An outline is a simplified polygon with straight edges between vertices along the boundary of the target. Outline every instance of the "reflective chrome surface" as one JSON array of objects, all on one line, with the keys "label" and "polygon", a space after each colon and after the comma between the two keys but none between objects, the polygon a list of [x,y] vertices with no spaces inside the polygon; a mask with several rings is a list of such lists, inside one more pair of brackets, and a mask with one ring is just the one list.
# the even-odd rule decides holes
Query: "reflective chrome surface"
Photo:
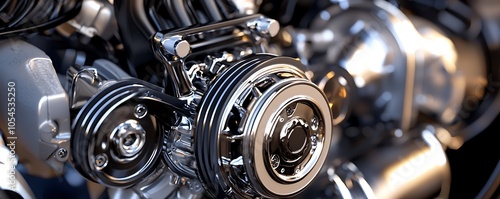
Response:
[{"label": "reflective chrome surface", "polygon": [[[147,114],[144,104],[136,102],[140,101],[151,105],[150,98],[140,95],[140,91],[154,92],[154,89],[148,90],[148,85],[142,85],[138,82],[133,80],[123,80],[103,88],[86,103],[79,111],[72,126],[73,130],[72,141],[72,163],[83,176],[89,180],[101,183],[111,187],[129,187],[140,182],[153,171],[158,162],[162,145],[162,127],[158,126],[158,119],[155,114]],[[142,112],[137,110],[139,106],[144,106]],[[141,114],[138,119],[137,114]]]},{"label": "reflective chrome surface", "polygon": [[[197,146],[208,146],[208,150],[198,148],[196,156],[205,183],[215,185],[214,190],[222,188],[226,194],[242,197],[253,197],[259,195],[267,197],[290,197],[305,189],[318,173],[326,159],[331,144],[336,142],[338,138],[338,133],[332,131],[331,115],[325,95],[313,84],[305,79],[305,74],[298,69],[300,63],[292,59],[267,55],[262,55],[249,58],[225,71],[207,92],[200,105],[201,114],[197,118]],[[220,121],[214,127],[212,121]],[[230,90],[221,90],[221,88],[233,88]],[[221,104],[225,109],[217,109]],[[233,80],[228,85],[226,80]],[[217,99],[211,96],[221,96]],[[203,133],[206,129],[210,133]],[[248,66],[242,64],[253,64]],[[220,181],[220,177],[225,180]]]},{"label": "reflective chrome surface", "polygon": [[[490,154],[485,158],[470,160],[458,152],[474,145],[475,154],[495,150],[497,139],[477,136],[500,114],[499,68],[500,60],[500,18],[481,1],[444,1],[330,0],[287,0],[280,2],[269,0],[205,0],[199,1],[165,0],[110,1],[106,0],[65,0],[38,4],[28,1],[8,1],[0,6],[0,23],[13,27],[0,27],[0,87],[10,92],[16,83],[15,99],[0,92],[0,134],[19,136],[19,146],[13,151],[11,142],[5,144],[8,150],[0,150],[8,159],[0,157],[0,173],[9,169],[9,179],[0,177],[0,192],[20,194],[29,198],[33,195],[16,172],[42,177],[65,176],[57,179],[73,184],[88,184],[92,199],[100,195],[93,188],[101,188],[111,198],[157,199],[166,198],[447,198],[457,195],[457,184],[464,184],[470,192],[481,180],[470,181],[463,176],[477,177],[488,170],[490,161],[497,163],[498,154]],[[475,198],[498,195],[499,163]],[[16,24],[36,24],[37,15],[50,23],[22,28]],[[15,169],[14,153],[19,156],[20,171]],[[15,178],[17,187],[5,187],[5,183]],[[469,170],[469,164],[480,168]],[[4,38],[11,35],[21,39]],[[82,178],[74,178],[77,172]]]},{"label": "reflective chrome surface", "polygon": [[[72,31],[77,31],[86,36],[91,38],[97,35],[105,39],[111,38],[118,28],[113,7],[113,5],[107,1],[95,0],[83,0],[81,10],[77,16],[73,19],[67,21],[67,24],[71,26],[74,30]],[[63,32],[63,34],[71,34],[71,29],[63,25],[59,27],[59,31]]]},{"label": "reflective chrome surface", "polygon": [[440,29],[429,22],[415,17],[410,19],[421,35],[420,42],[420,48],[417,53],[421,60],[417,63],[421,69],[416,71],[416,75],[415,103],[419,110],[430,115],[436,115],[439,121],[445,124],[449,124],[456,120],[462,106],[462,102],[465,96],[466,78],[466,74],[457,67],[458,59],[455,44],[440,31]]},{"label": "reflective chrome surface", "polygon": [[[375,120],[387,122],[392,121],[400,128],[407,130],[411,128],[416,112],[412,101],[416,66],[416,57],[415,53],[418,47],[416,40],[420,35],[409,20],[401,11],[384,1],[347,1],[321,11],[311,24],[311,28],[306,30],[292,30],[295,46],[300,57],[307,63],[313,62],[318,64],[309,65],[309,69],[313,72],[315,82],[323,86],[325,92],[332,102],[338,101],[338,91],[330,86],[324,88],[325,84],[335,84],[335,82],[328,83],[338,70],[334,67],[343,67],[348,73],[343,78],[352,78],[354,85],[347,85],[348,81],[344,81],[343,87],[356,88],[356,100],[348,103],[344,102],[339,107],[352,106],[352,114],[361,115],[367,112],[376,113]],[[367,110],[357,110],[355,107],[362,103],[368,105]],[[371,105],[364,101],[371,101]],[[345,94],[349,96],[353,94]]]},{"label": "reflective chrome surface", "polygon": [[111,134],[109,139],[110,139],[118,150],[119,155],[126,157],[122,160],[126,162],[132,160],[128,158],[132,158],[137,155],[142,149],[144,145],[145,141],[145,135],[146,133],[143,127],[135,120],[128,120],[116,126]]},{"label": "reflective chrome surface", "polygon": [[445,153],[441,144],[434,134],[434,130],[425,128],[420,131],[418,137],[409,140],[403,143],[379,149],[373,153],[369,153],[357,160],[353,160],[354,164],[363,172],[364,177],[377,198],[403,198],[412,197],[421,198],[434,197],[434,194],[439,193],[436,198],[447,198],[449,193],[450,167]]},{"label": "reflective chrome surface", "polygon": [[448,198],[449,194],[451,175],[450,165],[445,154],[446,144],[440,139],[451,134],[441,127],[430,125],[423,125],[411,132],[412,136],[402,140],[395,139],[392,143],[379,146],[378,148],[361,156],[345,162],[337,161],[330,162],[328,167],[325,171],[326,175],[322,176],[319,181],[324,183],[314,186],[300,197],[307,197],[307,194],[312,194],[316,193],[316,198],[436,198]]}]

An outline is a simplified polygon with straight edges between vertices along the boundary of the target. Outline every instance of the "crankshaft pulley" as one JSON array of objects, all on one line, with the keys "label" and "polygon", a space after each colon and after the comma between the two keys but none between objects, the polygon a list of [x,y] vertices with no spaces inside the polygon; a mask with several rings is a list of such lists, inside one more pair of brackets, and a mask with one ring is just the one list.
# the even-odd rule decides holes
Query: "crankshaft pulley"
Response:
[{"label": "crankshaft pulley", "polygon": [[[129,187],[142,181],[154,170],[160,159],[163,143],[163,133],[166,128],[165,124],[172,124],[175,120],[174,110],[183,105],[177,104],[166,107],[167,102],[175,99],[158,100],[158,97],[162,96],[161,89],[140,80],[128,79],[110,85],[92,97],[78,113],[72,126],[71,146],[72,150],[72,162],[76,169],[86,178],[109,187]],[[181,113],[182,109],[176,112]]]}]

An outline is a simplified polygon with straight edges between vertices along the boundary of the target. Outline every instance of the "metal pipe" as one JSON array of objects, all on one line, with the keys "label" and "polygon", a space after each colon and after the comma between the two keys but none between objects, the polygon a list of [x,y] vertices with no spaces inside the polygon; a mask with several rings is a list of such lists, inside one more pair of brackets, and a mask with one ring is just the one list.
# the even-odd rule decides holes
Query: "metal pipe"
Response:
[{"label": "metal pipe", "polygon": [[359,159],[353,161],[363,174],[364,178],[371,188],[376,198],[424,198],[433,197],[437,192],[447,196],[441,197],[446,199],[449,191],[450,169],[449,164],[441,143],[430,129],[423,129],[418,137],[409,140],[399,145],[394,145],[382,148],[370,153]]},{"label": "metal pipe", "polygon": [[426,125],[404,135],[415,135],[412,137],[402,137],[397,139],[391,144],[378,147],[370,152],[350,161],[334,160],[330,166],[325,169],[324,173],[307,192],[304,193],[303,197],[313,195],[317,198],[366,198],[370,199],[379,198],[448,198],[450,187],[451,173],[445,150],[447,140],[445,134],[450,132],[443,132],[441,128],[430,125]]}]

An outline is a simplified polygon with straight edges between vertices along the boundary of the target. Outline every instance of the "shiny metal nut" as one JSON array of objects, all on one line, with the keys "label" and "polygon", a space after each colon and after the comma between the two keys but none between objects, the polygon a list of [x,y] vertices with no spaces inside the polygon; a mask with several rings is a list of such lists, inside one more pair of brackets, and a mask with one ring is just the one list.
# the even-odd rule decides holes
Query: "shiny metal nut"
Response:
[{"label": "shiny metal nut", "polygon": [[144,146],[145,142],[145,135],[146,133],[143,127],[135,120],[128,120],[116,127],[113,134],[112,138],[118,151],[121,156],[132,159],[121,159],[118,161],[126,162],[130,161],[141,151]]}]

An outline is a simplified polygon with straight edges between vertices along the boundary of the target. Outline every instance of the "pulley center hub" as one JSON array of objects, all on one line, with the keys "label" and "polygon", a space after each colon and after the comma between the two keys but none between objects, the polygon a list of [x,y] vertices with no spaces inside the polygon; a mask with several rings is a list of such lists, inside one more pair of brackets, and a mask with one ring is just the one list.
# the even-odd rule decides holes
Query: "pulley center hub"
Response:
[{"label": "pulley center hub", "polygon": [[297,159],[297,156],[301,156],[307,148],[310,141],[310,129],[308,124],[306,124],[305,120],[301,118],[293,118],[286,122],[285,126],[282,130],[280,137],[281,144],[280,148],[282,152],[282,157],[286,160],[292,160]]},{"label": "pulley center hub", "polygon": [[288,136],[283,140],[286,144],[287,145],[286,149],[293,154],[300,154],[306,146],[306,145],[309,140],[307,134],[309,134],[307,128],[308,127],[300,126],[296,126],[293,128],[288,130]]},{"label": "pulley center hub", "polygon": [[136,155],[140,152],[144,145],[145,141],[145,131],[141,125],[135,120],[127,120],[117,126],[112,134],[112,139],[119,154],[123,156],[128,158],[132,157]]}]

